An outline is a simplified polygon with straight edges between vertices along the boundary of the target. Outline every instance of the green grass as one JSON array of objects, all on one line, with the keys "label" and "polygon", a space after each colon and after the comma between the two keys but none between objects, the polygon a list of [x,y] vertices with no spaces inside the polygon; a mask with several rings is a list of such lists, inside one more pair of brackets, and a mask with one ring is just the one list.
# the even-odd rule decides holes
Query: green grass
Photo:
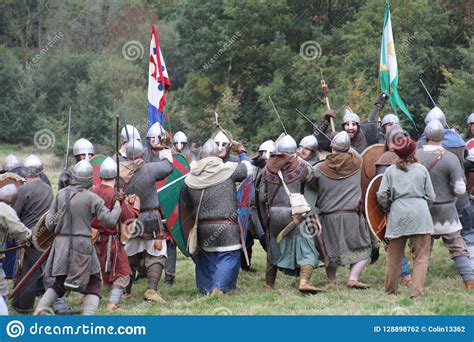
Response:
[{"label": "green grass", "polygon": [[[474,291],[467,291],[461,279],[457,274],[454,263],[450,258],[447,249],[443,247],[441,241],[437,239],[432,254],[425,289],[425,296],[414,301],[409,298],[408,288],[400,287],[398,296],[388,296],[384,294],[383,287],[385,263],[385,256],[384,252],[376,265],[368,265],[362,274],[361,280],[372,285],[371,289],[364,291],[347,289],[345,285],[348,271],[346,267],[338,270],[338,284],[331,286],[327,285],[324,269],[318,269],[313,273],[312,282],[318,287],[322,288],[325,292],[312,296],[304,296],[297,291],[298,279],[278,273],[276,289],[272,291],[264,289],[265,254],[257,242],[254,247],[253,267],[258,271],[254,273],[240,272],[238,282],[238,289],[224,296],[218,297],[210,297],[200,294],[195,285],[193,260],[178,254],[177,275],[175,283],[172,287],[160,282],[159,290],[167,303],[160,305],[143,301],[142,297],[146,286],[146,280],[142,279],[135,283],[133,289],[133,298],[120,302],[125,312],[113,314],[142,315],[470,315],[474,314]],[[39,154],[45,165],[45,170],[56,192],[58,175],[62,168],[59,161],[50,154]],[[29,148],[20,149],[12,145],[0,145],[0,155],[4,156],[8,153],[14,153],[22,159],[29,154],[39,152]],[[104,289],[98,314],[111,314],[105,310],[109,293]],[[67,300],[72,306],[80,307],[81,294],[71,293]]]},{"label": "green grass", "polygon": [[[146,286],[146,279],[141,279],[135,283],[133,289],[133,298],[122,301],[121,305],[127,311],[113,314],[147,315],[470,315],[474,314],[474,291],[467,291],[452,262],[447,251],[438,239],[435,244],[426,283],[425,296],[411,301],[407,288],[401,286],[399,296],[388,296],[384,294],[383,287],[385,255],[383,254],[377,264],[369,266],[364,270],[361,279],[371,284],[372,288],[365,291],[347,289],[345,285],[347,274],[347,268],[340,268],[338,276],[338,283],[334,286],[327,286],[324,269],[317,269],[313,274],[312,280],[315,285],[324,289],[323,293],[311,296],[304,296],[297,291],[298,279],[278,273],[276,289],[272,291],[263,289],[264,282],[265,254],[259,245],[254,246],[254,267],[258,269],[256,273],[241,272],[238,281],[238,289],[224,296],[218,297],[210,297],[200,294],[195,286],[193,262],[180,254],[178,260],[176,281],[172,287],[160,282],[159,289],[167,304],[161,305],[142,301],[142,296]],[[98,314],[110,314],[105,310],[108,294],[105,289]],[[80,305],[80,295],[73,293],[67,301],[73,305]]]}]

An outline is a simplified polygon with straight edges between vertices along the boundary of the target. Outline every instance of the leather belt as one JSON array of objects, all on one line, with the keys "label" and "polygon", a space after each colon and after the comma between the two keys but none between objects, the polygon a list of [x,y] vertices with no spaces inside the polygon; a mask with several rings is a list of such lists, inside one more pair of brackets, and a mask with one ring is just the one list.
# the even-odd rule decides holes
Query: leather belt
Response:
[{"label": "leather belt", "polygon": [[198,224],[225,224],[238,225],[238,223],[237,221],[227,220],[200,220],[199,219]]},{"label": "leather belt", "polygon": [[454,201],[447,201],[443,202],[434,202],[431,204],[435,205],[439,205],[448,204],[454,203]]},{"label": "leather belt", "polygon": [[356,213],[358,212],[357,209],[353,209],[351,210],[338,210],[327,212],[323,212],[318,215],[322,216],[332,214],[350,213]]}]

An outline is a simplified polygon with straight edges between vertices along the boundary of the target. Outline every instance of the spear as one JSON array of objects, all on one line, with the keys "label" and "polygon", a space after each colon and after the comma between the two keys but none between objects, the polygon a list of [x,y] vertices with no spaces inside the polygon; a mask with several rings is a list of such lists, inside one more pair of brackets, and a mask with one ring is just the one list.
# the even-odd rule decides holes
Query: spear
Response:
[{"label": "spear", "polygon": [[271,98],[271,96],[268,96],[269,99],[272,104],[274,111],[275,111],[280,122],[286,135],[288,135],[287,131],[285,127],[277,110],[276,107],[273,102]]},{"label": "spear", "polygon": [[[327,85],[325,82],[323,74],[323,72],[321,69],[321,84],[323,95],[324,98],[327,106],[328,111],[329,110],[331,109],[328,96],[328,90]],[[337,131],[335,129],[334,120],[331,116],[330,118],[330,123],[332,132],[333,132]]]},{"label": "spear", "polygon": [[437,106],[431,95],[421,78],[419,80],[421,83],[425,91],[429,97],[432,102],[434,107],[436,107]]},{"label": "spear", "polygon": [[68,126],[67,143],[66,153],[65,162],[65,170],[69,169],[68,168],[68,161],[69,155],[70,141],[71,123],[71,107],[69,108],[68,121]]}]

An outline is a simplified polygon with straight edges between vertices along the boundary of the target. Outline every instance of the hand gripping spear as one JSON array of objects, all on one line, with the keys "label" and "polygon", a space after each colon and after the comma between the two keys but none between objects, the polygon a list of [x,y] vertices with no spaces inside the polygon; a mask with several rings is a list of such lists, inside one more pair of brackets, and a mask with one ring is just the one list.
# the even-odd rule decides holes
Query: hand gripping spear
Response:
[{"label": "hand gripping spear", "polygon": [[[328,111],[329,110],[331,109],[328,96],[328,89],[324,79],[322,69],[321,71],[321,84],[323,95],[324,98],[327,106]],[[332,132],[333,132],[337,131],[335,129],[334,120],[331,116],[330,118],[330,123]]]}]

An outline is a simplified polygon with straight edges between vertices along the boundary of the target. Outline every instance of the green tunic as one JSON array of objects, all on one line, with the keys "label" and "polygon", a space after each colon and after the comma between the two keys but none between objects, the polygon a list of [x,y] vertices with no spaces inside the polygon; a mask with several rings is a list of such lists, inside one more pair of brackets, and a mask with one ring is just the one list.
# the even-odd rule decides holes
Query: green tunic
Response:
[{"label": "green tunic", "polygon": [[408,166],[408,172],[398,169],[395,164],[391,166],[385,171],[377,196],[378,202],[384,209],[389,210],[386,233],[385,237],[389,239],[397,238],[403,236],[422,234],[432,234],[434,231],[432,218],[428,207],[435,199],[435,194],[428,170],[422,164],[416,163]]}]

